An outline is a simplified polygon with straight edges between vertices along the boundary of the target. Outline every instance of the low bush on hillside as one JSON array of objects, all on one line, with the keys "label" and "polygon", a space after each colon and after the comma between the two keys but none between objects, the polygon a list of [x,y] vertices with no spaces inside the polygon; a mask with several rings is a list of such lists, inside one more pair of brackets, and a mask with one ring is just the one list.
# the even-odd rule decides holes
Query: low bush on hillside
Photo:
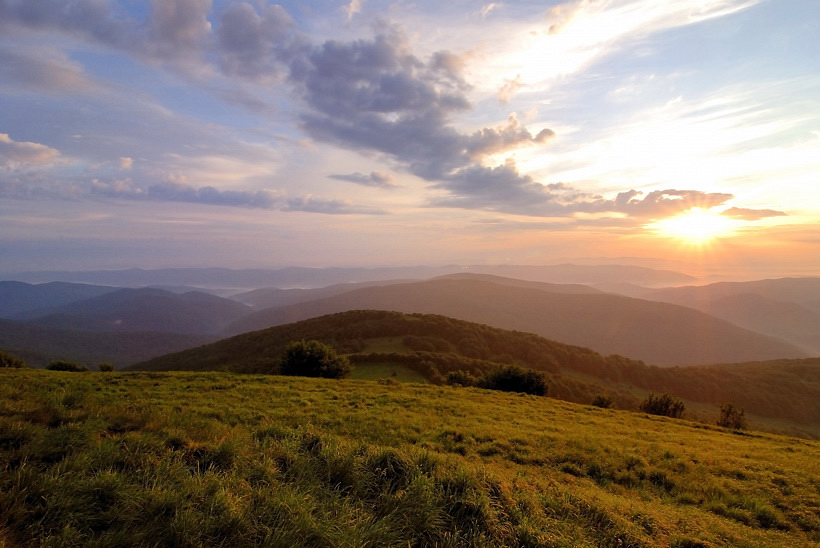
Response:
[{"label": "low bush on hillside", "polygon": [[593,406],[601,408],[610,408],[613,406],[614,402],[613,398],[602,394],[597,394],[593,399],[591,403]]},{"label": "low bush on hillside", "polygon": [[745,415],[745,411],[736,407],[734,403],[728,402],[721,405],[719,417],[717,421],[717,425],[723,427],[738,430],[745,429],[747,425]]},{"label": "low bush on hillside", "polygon": [[340,379],[350,376],[352,368],[347,357],[338,354],[332,347],[315,340],[291,342],[285,349],[280,364],[280,374],[287,375]]},{"label": "low bush on hillside", "polygon": [[460,370],[449,372],[446,376],[446,383],[451,386],[462,386],[466,387],[475,386],[478,379],[468,371]]},{"label": "low bush on hillside", "polygon": [[514,365],[498,366],[484,375],[477,380],[476,385],[482,388],[512,392],[518,392],[541,396],[546,396],[548,391],[548,384],[544,373]]},{"label": "low bush on hillside", "polygon": [[26,367],[25,361],[12,354],[2,351],[0,351],[0,368],[22,368]]},{"label": "low bush on hillside", "polygon": [[85,372],[89,371],[89,368],[83,365],[74,362],[59,360],[55,360],[50,363],[45,369],[53,371],[76,372]]},{"label": "low bush on hillside", "polygon": [[650,414],[675,418],[681,418],[685,410],[685,406],[683,402],[667,394],[660,395],[650,394],[639,406],[640,411]]}]

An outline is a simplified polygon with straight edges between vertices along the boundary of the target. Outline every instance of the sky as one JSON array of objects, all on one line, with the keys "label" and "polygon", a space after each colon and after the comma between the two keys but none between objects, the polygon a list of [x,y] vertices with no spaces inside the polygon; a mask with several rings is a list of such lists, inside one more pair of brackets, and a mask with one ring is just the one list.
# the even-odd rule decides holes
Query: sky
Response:
[{"label": "sky", "polygon": [[738,276],[820,275],[820,8],[816,0],[560,0],[494,2],[411,0],[312,0],[274,3],[263,0],[0,0],[0,272],[186,267],[386,266],[462,264],[553,264],[563,262],[622,262]]}]

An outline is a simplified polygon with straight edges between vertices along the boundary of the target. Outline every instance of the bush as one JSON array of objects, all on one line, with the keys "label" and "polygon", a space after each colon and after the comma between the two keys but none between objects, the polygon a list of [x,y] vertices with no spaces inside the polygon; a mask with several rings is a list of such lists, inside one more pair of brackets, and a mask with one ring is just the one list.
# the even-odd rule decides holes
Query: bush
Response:
[{"label": "bush", "polygon": [[110,363],[107,363],[103,362],[105,363],[100,363],[98,366],[98,370],[101,372],[113,372],[115,369],[114,365]]},{"label": "bush", "polygon": [[657,396],[652,393],[639,405],[639,410],[645,413],[662,416],[667,416],[673,418],[680,418],[685,410],[685,406],[682,401],[678,400],[667,394]]},{"label": "bush", "polygon": [[446,384],[453,386],[475,386],[477,379],[467,371],[461,370],[449,372],[446,376]]},{"label": "bush", "polygon": [[21,359],[11,354],[1,351],[0,352],[0,368],[22,368],[26,367],[25,362]]},{"label": "bush", "polygon": [[745,429],[747,425],[745,417],[745,409],[739,409],[732,403],[723,403],[720,408],[720,415],[717,421],[717,425],[722,427],[734,429],[738,430]]},{"label": "bush", "polygon": [[514,365],[509,365],[505,366],[500,366],[487,373],[478,380],[477,386],[489,389],[513,392],[520,392],[542,396],[546,396],[548,391],[548,384],[544,373]]},{"label": "bush", "polygon": [[596,407],[603,408],[607,409],[612,407],[613,403],[613,399],[611,397],[600,394],[597,394],[592,401],[592,405]]},{"label": "bush", "polygon": [[280,373],[284,375],[330,378],[340,379],[348,377],[353,370],[346,356],[340,356],[332,347],[315,340],[292,341],[286,348],[280,362]]},{"label": "bush", "polygon": [[45,368],[52,371],[84,372],[89,371],[88,367],[83,365],[73,362],[58,360],[57,361],[53,361]]}]

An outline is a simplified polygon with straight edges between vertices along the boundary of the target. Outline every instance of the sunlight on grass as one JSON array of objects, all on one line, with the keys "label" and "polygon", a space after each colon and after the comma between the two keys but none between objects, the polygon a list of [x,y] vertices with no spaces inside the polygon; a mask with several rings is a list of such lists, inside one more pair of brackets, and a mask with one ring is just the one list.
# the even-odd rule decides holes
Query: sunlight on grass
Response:
[{"label": "sunlight on grass", "polygon": [[4,372],[0,390],[0,532],[14,545],[299,545],[598,546],[605,545],[688,546],[706,545],[797,546],[820,542],[820,447],[817,442],[750,432],[743,435],[715,427],[635,413],[572,404],[547,398],[466,388],[350,380],[341,381],[218,373],[65,373],[21,370]]}]

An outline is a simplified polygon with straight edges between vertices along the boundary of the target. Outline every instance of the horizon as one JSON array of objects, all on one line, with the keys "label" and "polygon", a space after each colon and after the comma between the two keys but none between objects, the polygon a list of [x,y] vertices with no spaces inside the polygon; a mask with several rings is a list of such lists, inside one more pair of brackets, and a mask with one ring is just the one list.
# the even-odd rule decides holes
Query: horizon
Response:
[{"label": "horizon", "polygon": [[676,0],[659,7],[652,0],[407,3],[379,0],[252,2],[225,0],[83,0],[71,3],[0,1],[0,252],[3,276],[26,272],[182,268],[392,268],[415,265],[549,265],[597,260],[674,271],[716,280],[820,275],[820,195],[816,191],[820,162],[820,75],[814,50],[820,19],[814,0]]}]

